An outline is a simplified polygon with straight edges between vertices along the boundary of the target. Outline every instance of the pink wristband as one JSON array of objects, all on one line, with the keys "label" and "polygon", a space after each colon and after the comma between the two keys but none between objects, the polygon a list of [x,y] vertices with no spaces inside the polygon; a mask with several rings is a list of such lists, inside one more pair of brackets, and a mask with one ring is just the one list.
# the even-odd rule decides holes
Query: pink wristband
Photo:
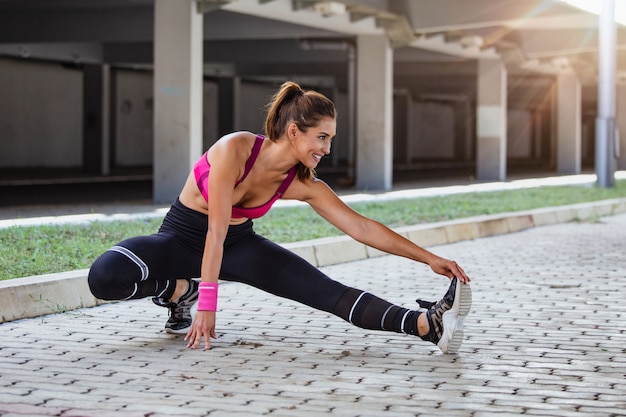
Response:
[{"label": "pink wristband", "polygon": [[218,285],[218,283],[200,282],[199,287],[199,294],[197,310],[200,311],[217,311]]}]

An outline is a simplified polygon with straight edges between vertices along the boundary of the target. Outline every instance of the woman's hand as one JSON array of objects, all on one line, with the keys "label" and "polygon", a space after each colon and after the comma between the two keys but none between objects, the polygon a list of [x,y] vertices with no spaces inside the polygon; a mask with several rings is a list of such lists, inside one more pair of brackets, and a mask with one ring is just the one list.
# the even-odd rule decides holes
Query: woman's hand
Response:
[{"label": "woman's hand", "polygon": [[436,273],[446,276],[451,279],[457,277],[459,281],[466,284],[470,282],[471,280],[464,271],[455,261],[446,259],[445,258],[437,257],[435,261],[430,264],[431,269]]},{"label": "woman's hand", "polygon": [[204,337],[205,343],[205,350],[210,349],[210,338],[216,338],[215,329],[216,317],[216,313],[212,311],[197,311],[194,318],[191,328],[185,337],[184,341],[188,341],[187,348],[195,349],[199,347],[201,343],[202,337]]}]

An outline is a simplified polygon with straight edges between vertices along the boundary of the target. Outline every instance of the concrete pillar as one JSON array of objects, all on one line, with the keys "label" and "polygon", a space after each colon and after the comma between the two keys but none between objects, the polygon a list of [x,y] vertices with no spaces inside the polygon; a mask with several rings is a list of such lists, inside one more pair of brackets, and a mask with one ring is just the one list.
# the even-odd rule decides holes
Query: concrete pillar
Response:
[{"label": "concrete pillar", "polygon": [[356,89],[357,93],[356,134],[356,185],[359,190],[388,190],[392,188],[393,160],[392,140],[393,118],[392,114],[393,92],[393,51],[387,38],[383,35],[358,35],[357,40],[357,70]]},{"label": "concrete pillar", "polygon": [[482,59],[478,61],[477,116],[477,179],[484,181],[502,181],[506,179],[507,109],[507,74],[506,69],[502,61],[495,59]]},{"label": "concrete pillar", "polygon": [[218,82],[219,111],[218,114],[218,133],[220,137],[239,129],[239,123],[240,123],[238,115],[240,90],[241,88],[241,78],[235,75],[234,77],[220,78]]},{"label": "concrete pillar", "polygon": [[617,133],[618,137],[616,145],[617,169],[620,170],[626,170],[626,85],[618,83],[616,91],[616,102],[617,100],[616,119]]},{"label": "concrete pillar", "polygon": [[601,11],[598,18],[598,109],[595,126],[595,167],[597,178],[596,185],[603,188],[613,187],[615,182],[616,157],[616,116],[616,63],[617,29],[615,19],[615,0],[601,0]]},{"label": "concrete pillar", "polygon": [[108,65],[94,64],[85,64],[83,71],[83,112],[84,116],[83,127],[83,172],[91,174],[108,175],[110,170],[110,69]]},{"label": "concrete pillar", "polygon": [[582,139],[581,131],[582,127],[581,98],[581,86],[576,73],[572,70],[560,72],[557,78],[557,158],[557,172],[560,174],[579,174],[581,171],[582,149],[581,145]]},{"label": "concrete pillar", "polygon": [[154,5],[154,139],[153,198],[155,203],[172,202],[180,191],[193,164],[202,155],[202,105],[203,83],[203,15],[197,12],[195,0],[155,0]]}]

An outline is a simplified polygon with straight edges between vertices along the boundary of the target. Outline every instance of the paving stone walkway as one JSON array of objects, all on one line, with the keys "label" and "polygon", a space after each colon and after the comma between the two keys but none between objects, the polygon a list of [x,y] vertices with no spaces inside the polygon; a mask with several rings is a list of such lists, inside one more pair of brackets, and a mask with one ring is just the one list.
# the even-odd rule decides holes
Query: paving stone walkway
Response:
[{"label": "paving stone walkway", "polygon": [[[431,248],[434,252],[457,260],[473,278],[474,307],[466,321],[466,340],[457,355],[444,355],[435,347],[412,336],[360,330],[339,319],[239,284],[227,283],[221,287],[218,338],[210,351],[187,350],[181,337],[167,335],[162,328],[168,314],[147,300],[109,304],[77,311],[0,324],[0,416],[124,417],[195,416],[516,416],[626,416],[626,215],[617,215],[589,223],[572,223],[532,228],[525,231]],[[447,280],[433,274],[427,267],[401,258],[386,256],[322,268],[331,276],[347,284],[365,289],[399,304],[413,305],[415,297],[439,299],[448,286]]]}]

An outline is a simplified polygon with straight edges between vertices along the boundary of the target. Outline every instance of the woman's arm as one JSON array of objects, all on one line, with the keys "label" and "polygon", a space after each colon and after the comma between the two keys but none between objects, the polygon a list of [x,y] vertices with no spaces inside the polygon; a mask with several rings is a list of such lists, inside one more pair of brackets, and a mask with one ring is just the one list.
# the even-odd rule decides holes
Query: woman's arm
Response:
[{"label": "woman's arm", "polygon": [[[236,181],[241,174],[240,169],[243,165],[250,148],[244,134],[240,133],[227,136],[219,141],[210,149],[208,157],[211,165],[208,188],[208,227],[201,267],[201,282],[217,283],[223,258],[223,247],[230,221],[232,212],[233,189]],[[201,337],[205,338],[205,349],[210,349],[210,337],[216,338],[215,329],[216,313],[211,311],[197,311],[192,326],[185,338],[188,342],[188,347],[197,348],[201,343]]]},{"label": "woman's arm", "polygon": [[359,242],[382,251],[424,263],[430,266],[434,272],[446,276],[451,279],[456,276],[460,281],[465,283],[471,281],[463,269],[454,261],[443,258],[419,246],[380,223],[364,216],[355,211],[346,204],[322,181],[313,179],[309,181],[296,183],[291,196],[299,196],[301,200],[306,202],[320,215],[336,227]]}]

